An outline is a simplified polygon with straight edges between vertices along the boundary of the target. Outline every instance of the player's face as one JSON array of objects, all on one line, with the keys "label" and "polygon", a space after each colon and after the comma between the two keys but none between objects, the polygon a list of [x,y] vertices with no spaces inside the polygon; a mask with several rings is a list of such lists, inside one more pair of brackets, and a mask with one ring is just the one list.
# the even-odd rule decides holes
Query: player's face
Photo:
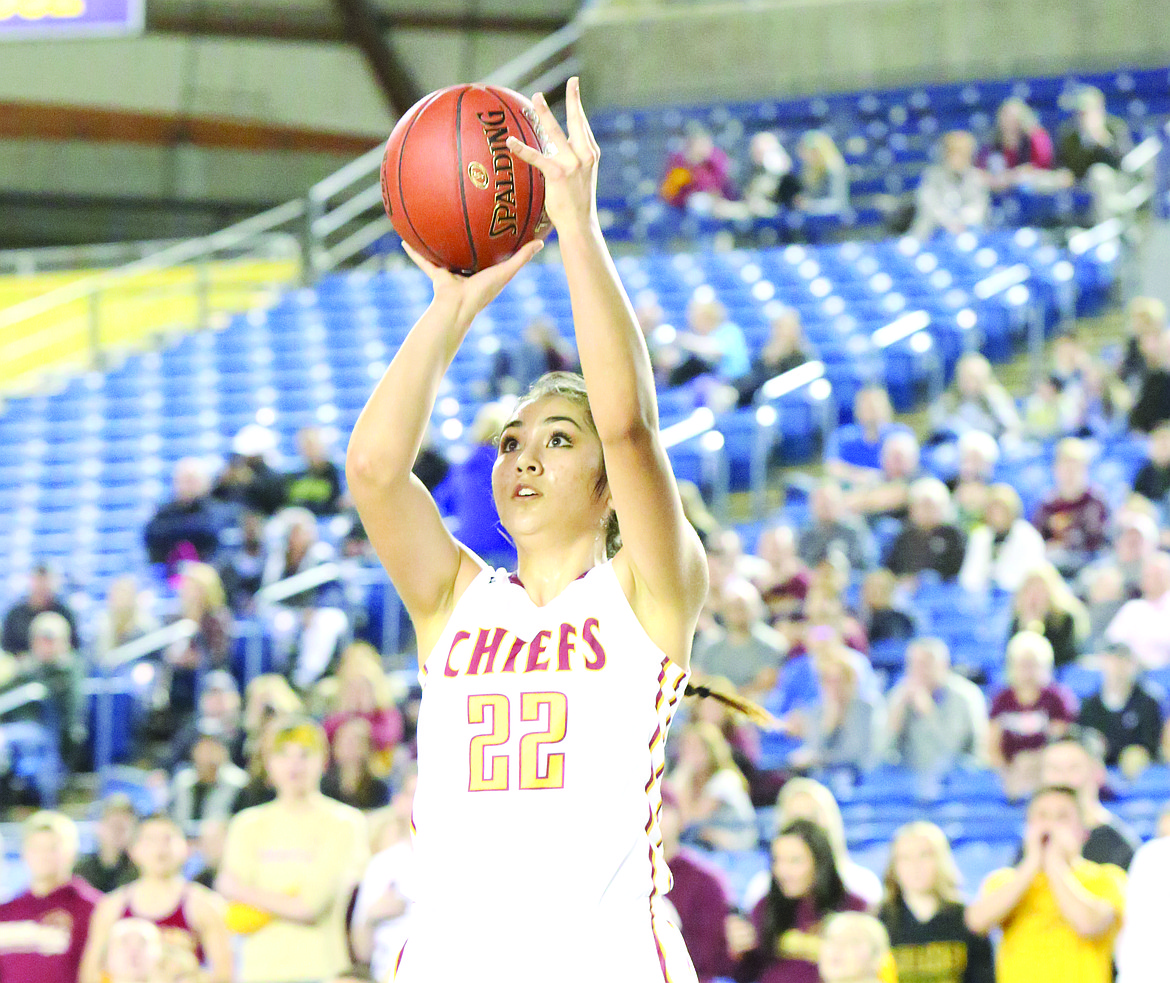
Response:
[{"label": "player's face", "polygon": [[938,864],[935,852],[926,837],[918,835],[909,835],[901,838],[894,847],[893,854],[895,876],[903,892],[909,894],[925,893],[931,891],[937,882]]},{"label": "player's face", "polygon": [[268,756],[267,765],[271,780],[278,793],[289,795],[303,795],[318,789],[323,771],[323,754],[295,741],[288,741]]},{"label": "player's face", "polygon": [[171,877],[181,869],[187,857],[187,848],[186,841],[179,830],[169,822],[152,821],[143,824],[140,828],[131,853],[132,859],[145,875],[153,877]]},{"label": "player's face", "polygon": [[67,852],[60,837],[56,833],[49,830],[43,830],[30,834],[24,841],[22,855],[32,880],[40,882],[60,879],[68,875],[73,859]]},{"label": "player's face", "polygon": [[773,846],[773,859],[772,866],[773,874],[785,897],[790,899],[803,897],[811,891],[815,878],[815,865],[813,856],[807,845],[799,836],[783,836],[778,838]]},{"label": "player's face", "polygon": [[605,490],[597,491],[603,467],[600,440],[589,426],[582,408],[562,396],[548,396],[523,405],[501,435],[493,475],[493,497],[503,525],[514,537],[548,528],[600,530],[609,508],[609,497]]}]

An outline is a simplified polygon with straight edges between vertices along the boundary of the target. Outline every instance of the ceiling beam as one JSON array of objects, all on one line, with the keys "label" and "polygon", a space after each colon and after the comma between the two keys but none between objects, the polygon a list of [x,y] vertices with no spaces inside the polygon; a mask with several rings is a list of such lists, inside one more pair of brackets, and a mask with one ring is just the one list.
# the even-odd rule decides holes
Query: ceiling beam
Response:
[{"label": "ceiling beam", "polygon": [[352,156],[365,152],[379,142],[377,137],[207,116],[195,116],[43,103],[0,102],[0,139],[75,140],[97,143],[117,143],[162,146],[189,144],[196,146],[257,152],[284,151]]},{"label": "ceiling beam", "polygon": [[366,0],[333,0],[343,20],[348,38],[361,49],[378,84],[395,116],[401,116],[425,94],[406,65],[398,57],[385,30],[379,25],[376,12]]},{"label": "ceiling beam", "polygon": [[[340,42],[348,39],[343,20],[326,12],[306,12],[282,16],[236,8],[231,9],[208,7],[181,9],[147,5],[147,28],[152,31],[196,35],[256,39]],[[380,31],[399,29],[445,32],[486,32],[508,34],[549,34],[563,27],[567,21],[566,17],[535,15],[523,16],[472,14],[448,14],[421,12],[390,13],[376,10],[371,12]]]}]

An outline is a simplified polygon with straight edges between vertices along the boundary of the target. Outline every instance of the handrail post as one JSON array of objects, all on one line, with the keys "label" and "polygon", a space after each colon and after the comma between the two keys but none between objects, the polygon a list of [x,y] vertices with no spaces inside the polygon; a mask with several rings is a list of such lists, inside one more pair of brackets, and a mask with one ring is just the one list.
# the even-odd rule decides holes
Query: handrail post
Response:
[{"label": "handrail post", "polygon": [[114,712],[113,707],[112,676],[104,668],[97,680],[100,688],[97,694],[97,732],[95,736],[94,763],[95,771],[102,775],[112,765]]},{"label": "handrail post", "polygon": [[322,256],[324,249],[324,244],[320,239],[316,231],[318,221],[325,213],[325,200],[316,193],[315,189],[310,189],[305,200],[305,211],[302,228],[302,235],[304,258],[302,277],[303,285],[310,286],[318,279],[323,270]]}]

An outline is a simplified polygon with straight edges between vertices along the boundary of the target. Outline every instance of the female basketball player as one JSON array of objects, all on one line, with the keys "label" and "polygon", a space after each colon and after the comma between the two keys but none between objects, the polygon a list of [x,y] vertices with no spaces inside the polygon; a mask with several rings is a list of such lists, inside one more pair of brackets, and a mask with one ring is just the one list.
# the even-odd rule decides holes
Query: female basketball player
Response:
[{"label": "female basketball player", "polygon": [[[566,136],[539,95],[533,102],[550,144],[547,157],[512,140],[511,152],[546,176],[546,212],[559,233],[584,379],[557,373],[539,381],[501,433],[492,492],[502,522],[517,548],[517,572],[492,571],[448,533],[431,498],[411,472],[441,379],[476,315],[541,247],[535,242],[504,263],[463,279],[411,255],[434,283],[434,299],[400,348],[357,422],[349,446],[346,475],[361,518],[417,629],[423,697],[418,726],[418,784],[413,813],[419,891],[408,941],[397,959],[397,983],[452,981],[680,983],[696,979],[677,930],[660,916],[658,900],[670,887],[658,826],[664,738],[687,678],[692,632],[708,586],[703,551],[686,519],[659,433],[653,378],[645,345],[599,228],[595,199],[598,152],[574,79],[569,82]],[[614,550],[614,516],[620,519],[621,547]]]}]

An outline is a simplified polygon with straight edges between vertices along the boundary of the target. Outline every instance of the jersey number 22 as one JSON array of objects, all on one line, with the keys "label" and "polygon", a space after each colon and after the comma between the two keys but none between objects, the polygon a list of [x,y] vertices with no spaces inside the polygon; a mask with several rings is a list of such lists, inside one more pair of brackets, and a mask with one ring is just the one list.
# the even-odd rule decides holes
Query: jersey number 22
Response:
[{"label": "jersey number 22", "polygon": [[[528,692],[520,694],[520,722],[539,722],[545,714],[541,708],[547,708],[547,729],[524,734],[519,740],[519,788],[523,790],[564,788],[564,753],[548,753],[544,771],[540,767],[540,752],[543,745],[555,745],[564,739],[567,726],[567,696],[560,692]],[[490,749],[509,743],[511,735],[511,708],[509,698],[502,694],[474,694],[468,697],[468,723],[473,726],[490,723],[491,730],[473,737],[470,744],[470,766],[469,791],[507,791],[509,787],[512,754],[508,752],[492,753]]]}]

